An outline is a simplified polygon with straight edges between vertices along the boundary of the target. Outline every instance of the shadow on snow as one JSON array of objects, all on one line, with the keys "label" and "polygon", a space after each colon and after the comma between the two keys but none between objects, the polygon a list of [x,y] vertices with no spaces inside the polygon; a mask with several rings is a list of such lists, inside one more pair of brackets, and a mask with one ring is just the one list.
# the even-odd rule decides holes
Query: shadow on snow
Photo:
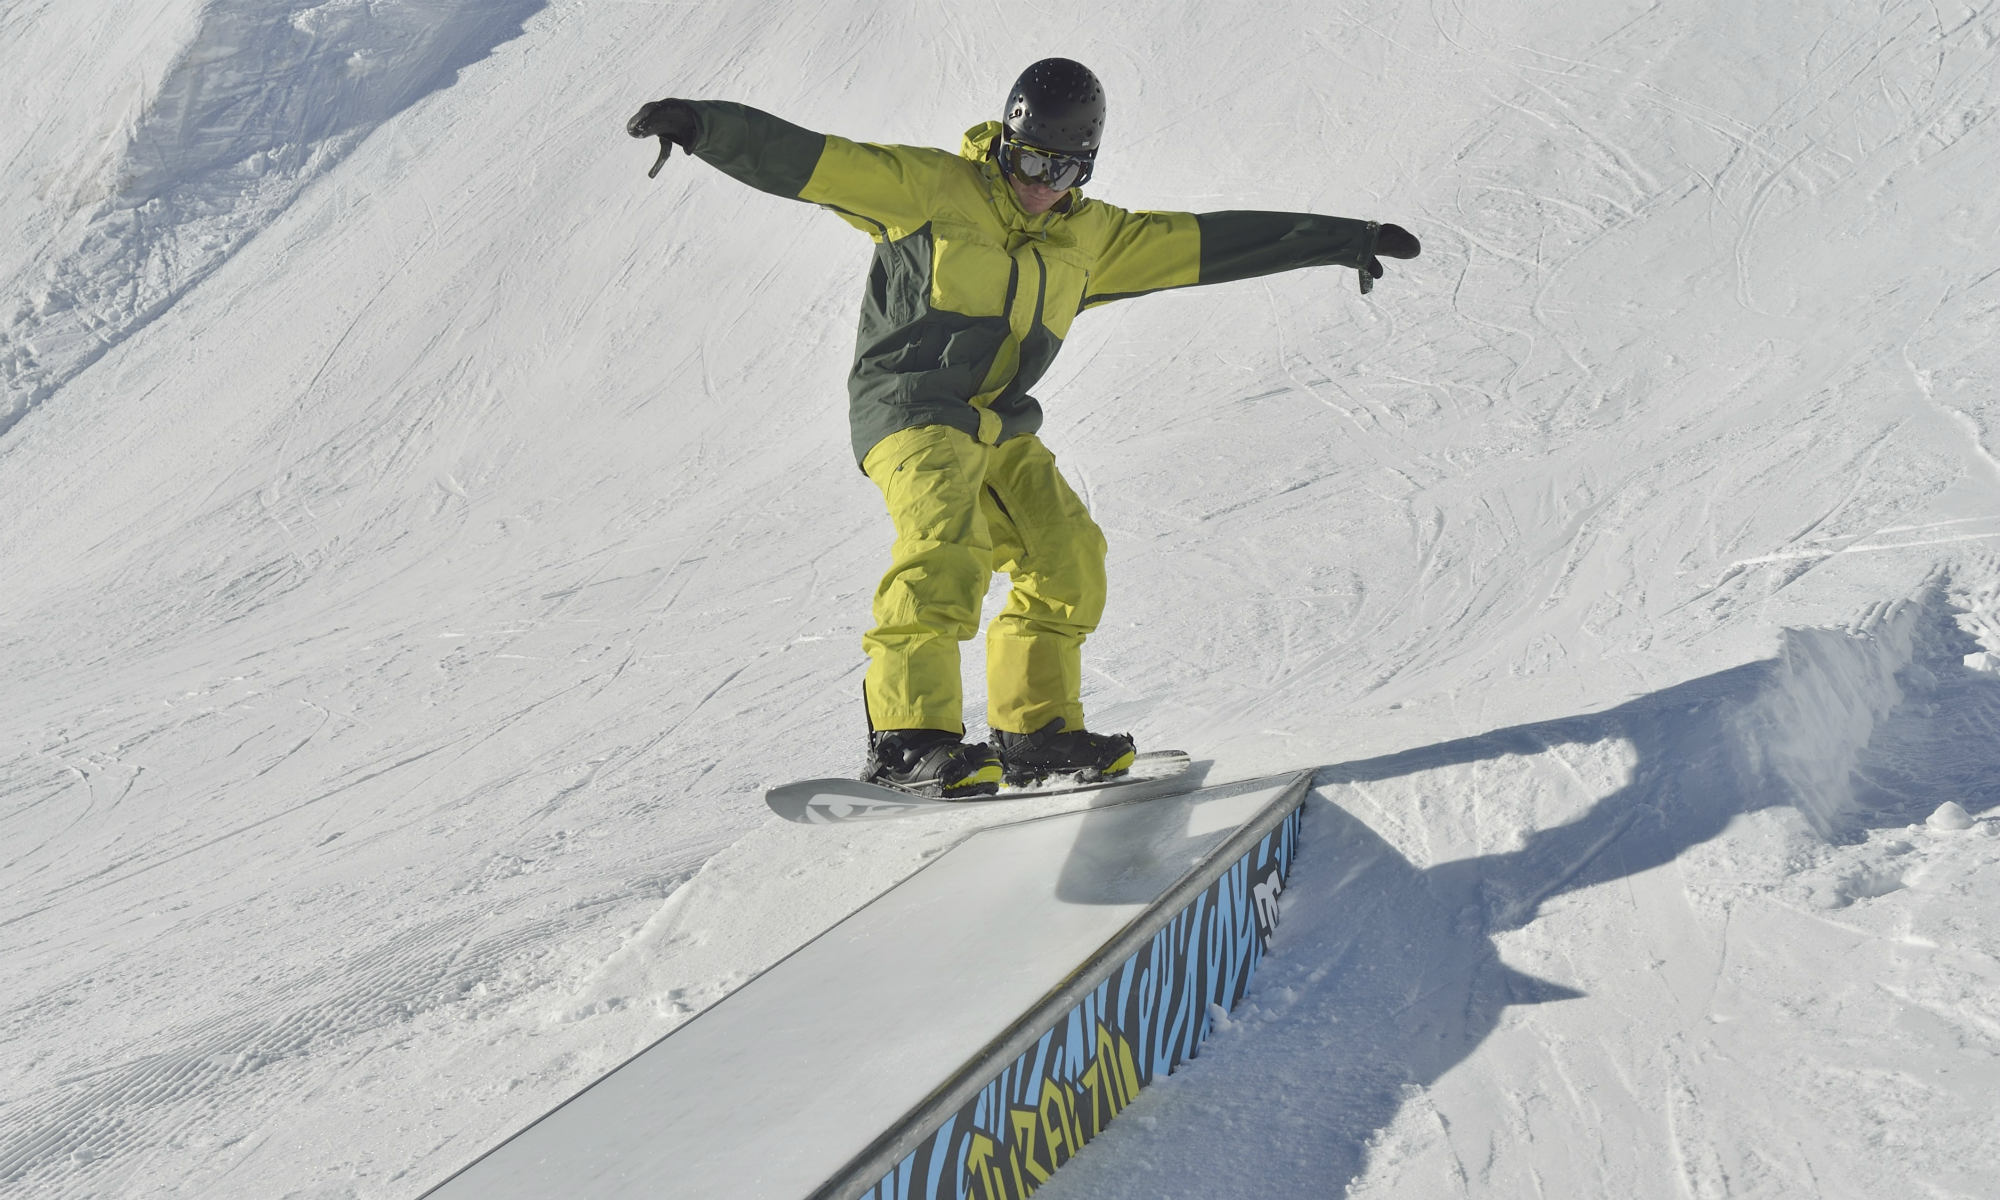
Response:
[{"label": "shadow on snow", "polygon": [[[1296,1053],[1257,1056],[1270,1112],[1238,1112],[1243,1121],[1283,1123],[1301,1113],[1320,1115],[1329,1125],[1296,1138],[1297,1163],[1271,1167],[1314,1193],[1362,1173],[1370,1139],[1394,1119],[1411,1088],[1428,1086],[1480,1046],[1507,1006],[1579,998],[1583,993],[1519,973],[1500,962],[1492,935],[1527,924],[1551,897],[1637,875],[1717,836],[1737,815],[1784,804],[1798,807],[1818,835],[1833,842],[1861,840],[1871,830],[1919,823],[1946,798],[1976,814],[2000,806],[2000,676],[1964,667],[1961,656],[1981,648],[1953,626],[1949,609],[1936,593],[1918,604],[1907,628],[1909,655],[1900,665],[1880,666],[1875,710],[1855,745],[1801,743],[1785,720],[1852,717],[1854,697],[1797,697],[1798,687],[1827,685],[1826,662],[1880,657],[1878,636],[1827,630],[1788,630],[1780,657],[1726,670],[1593,714],[1519,726],[1386,756],[1323,767],[1316,776],[1295,898],[1279,948],[1286,978],[1309,982],[1282,1016],[1297,1038]],[[1614,739],[1630,742],[1637,760],[1628,782],[1567,824],[1532,832],[1518,849],[1421,868],[1326,796],[1336,785],[1384,781],[1480,761]],[[1815,784],[1836,791],[1832,804],[1800,771],[1815,764],[1838,773]]]}]

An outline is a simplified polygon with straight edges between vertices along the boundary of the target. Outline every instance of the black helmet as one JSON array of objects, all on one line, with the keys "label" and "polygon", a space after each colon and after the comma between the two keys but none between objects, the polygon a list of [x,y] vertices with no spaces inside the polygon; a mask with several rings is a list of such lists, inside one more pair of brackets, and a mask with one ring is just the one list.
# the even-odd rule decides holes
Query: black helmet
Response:
[{"label": "black helmet", "polygon": [[1008,97],[1003,122],[1008,138],[1047,150],[1084,157],[1095,156],[1101,139],[1105,114],[1105,93],[1097,77],[1080,63],[1062,58],[1047,58],[1031,64],[1016,80]]}]

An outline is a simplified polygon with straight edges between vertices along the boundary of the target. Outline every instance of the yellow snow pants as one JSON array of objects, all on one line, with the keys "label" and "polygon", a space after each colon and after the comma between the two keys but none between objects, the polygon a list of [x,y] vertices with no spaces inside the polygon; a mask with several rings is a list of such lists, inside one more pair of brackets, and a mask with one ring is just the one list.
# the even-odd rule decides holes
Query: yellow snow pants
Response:
[{"label": "yellow snow pants", "polygon": [[1080,697],[1082,644],[1101,619],[1106,599],[1105,538],[1039,438],[1024,435],[990,447],[954,427],[931,425],[900,430],[873,447],[862,467],[882,492],[896,532],[891,565],[874,594],[874,627],[863,639],[870,661],[864,685],[871,724],[876,729],[964,730],[959,643],[977,634],[982,605],[993,573],[1006,572],[1012,583],[1006,602],[987,630],[988,723],[993,730],[1032,733],[1059,716],[1070,729],[1085,729]]}]

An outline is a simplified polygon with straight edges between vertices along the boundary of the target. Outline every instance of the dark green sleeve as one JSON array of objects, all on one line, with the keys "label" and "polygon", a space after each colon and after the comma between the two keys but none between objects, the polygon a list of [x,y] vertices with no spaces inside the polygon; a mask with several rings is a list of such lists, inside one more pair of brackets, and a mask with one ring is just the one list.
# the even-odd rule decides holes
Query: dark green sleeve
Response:
[{"label": "dark green sleeve", "polygon": [[1253,211],[1231,211],[1195,214],[1200,234],[1199,284],[1238,280],[1309,266],[1336,265],[1358,268],[1373,260],[1378,227],[1374,222],[1312,214]]},{"label": "dark green sleeve", "polygon": [[699,118],[701,129],[692,154],[748,186],[787,198],[798,198],[812,176],[827,143],[826,137],[760,110],[732,102],[710,101],[687,101]]}]

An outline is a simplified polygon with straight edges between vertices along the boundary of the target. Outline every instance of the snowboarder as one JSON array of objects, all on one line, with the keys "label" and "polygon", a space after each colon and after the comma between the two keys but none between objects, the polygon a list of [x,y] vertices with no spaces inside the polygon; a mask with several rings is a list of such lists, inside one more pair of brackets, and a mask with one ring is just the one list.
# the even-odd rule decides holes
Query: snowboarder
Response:
[{"label": "snowboarder", "polygon": [[[1237,280],[1306,266],[1340,265],[1361,270],[1363,286],[1383,272],[1378,257],[1414,258],[1420,243],[1400,226],[1310,214],[1238,211],[1203,214],[1129,211],[1083,196],[1105,131],[1105,90],[1082,64],[1056,57],[1031,64],[1010,89],[1002,119],[973,126],[959,151],[862,143],[810,131],[743,104],[668,98],[644,104],[626,125],[632,137],[661,139],[655,174],[675,145],[753,188],[827,207],[875,240],[849,387],[853,450],[864,473],[880,488],[896,531],[891,564],[875,593],[864,692],[870,730],[867,780],[948,797],[983,795],[1066,771],[1091,780],[1125,772],[1136,754],[1132,737],[1087,731],[1080,700],[1082,644],[1100,621],[1106,596],[1105,538],[1037,435],[1043,410],[1029,391],[1046,372],[1078,312],[1162,289]],[[987,630],[990,744],[964,742],[959,644],[977,633],[982,601],[993,572],[1008,573],[1012,591]]]}]

